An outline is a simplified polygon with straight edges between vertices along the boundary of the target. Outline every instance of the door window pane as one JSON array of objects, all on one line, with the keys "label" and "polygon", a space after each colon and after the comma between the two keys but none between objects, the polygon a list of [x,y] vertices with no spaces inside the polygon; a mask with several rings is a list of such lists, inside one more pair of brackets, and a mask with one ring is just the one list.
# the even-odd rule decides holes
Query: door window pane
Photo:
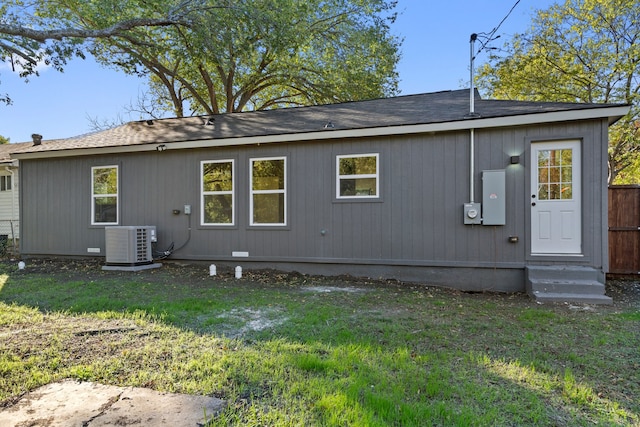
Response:
[{"label": "door window pane", "polygon": [[557,150],[542,150],[538,152],[538,186],[539,190],[538,195],[538,200],[567,200],[573,198],[573,181],[572,171],[573,149],[559,149]]}]

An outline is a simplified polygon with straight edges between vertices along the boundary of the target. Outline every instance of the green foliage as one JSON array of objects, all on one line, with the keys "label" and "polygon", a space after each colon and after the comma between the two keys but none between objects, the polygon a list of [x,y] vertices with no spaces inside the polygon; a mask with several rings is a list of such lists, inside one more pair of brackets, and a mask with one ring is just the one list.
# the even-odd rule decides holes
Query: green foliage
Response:
[{"label": "green foliage", "polygon": [[[274,108],[284,106],[317,104],[388,96],[397,93],[398,76],[395,70],[400,41],[390,33],[390,24],[395,18],[395,2],[390,0],[185,0],[79,0],[37,1],[26,5],[20,0],[9,0],[0,5],[0,61],[8,62],[25,78],[37,74],[42,64],[62,71],[69,59],[89,51],[104,65],[148,78],[149,90],[139,106],[146,114],[154,116],[169,114],[179,116]],[[2,95],[0,101],[11,103],[9,96]]]},{"label": "green foliage", "polygon": [[6,144],[10,143],[10,138],[5,137],[1,135],[0,136],[0,144]]},{"label": "green foliage", "polygon": [[[0,8],[0,61],[10,64],[13,70],[19,73],[20,77],[27,78],[33,75],[37,76],[41,67],[51,67],[61,72],[68,60],[75,56],[84,57],[81,47],[82,39],[72,38],[50,42],[43,40],[37,40],[26,34],[20,34],[6,33],[11,29],[23,28],[27,31],[32,30],[50,30],[59,26],[68,24],[41,16],[39,12],[39,3],[26,3],[20,0],[5,0]],[[9,102],[9,99],[0,99]]]},{"label": "green foliage", "polygon": [[[130,30],[141,27],[159,27],[171,25],[188,25],[188,14],[194,11],[188,8],[194,1],[162,2],[163,8],[149,2],[125,2],[117,0],[102,0],[88,3],[100,11],[100,16],[91,16],[73,15],[77,8],[75,2],[66,0],[52,1],[39,0],[32,2],[25,2],[21,0],[5,0],[0,5],[0,61],[11,65],[12,69],[26,80],[31,76],[37,76],[42,67],[51,67],[61,72],[68,60],[76,56],[84,58],[86,48],[85,40],[118,37],[127,38]],[[12,102],[7,94],[0,94],[0,101],[8,105]]]},{"label": "green foliage", "polygon": [[600,103],[617,103],[633,105],[630,114],[611,127],[609,139],[609,183],[621,183],[618,178],[624,171],[624,181],[640,182],[640,175],[630,173],[640,154],[640,135],[638,129],[640,117],[640,46],[640,27],[637,23],[640,18],[640,3],[626,0],[566,0],[547,9],[538,11],[530,29],[523,34],[517,34],[505,47],[505,55],[493,56],[479,70],[478,87],[492,97],[525,100]]},{"label": "green foliage", "polygon": [[[178,116],[276,108],[283,106],[316,104],[387,96],[397,93],[397,74],[395,69],[400,41],[390,34],[389,24],[394,20],[393,3],[387,0],[237,0],[221,2],[206,0],[199,3],[198,14],[192,14],[189,27],[137,28],[126,37],[100,40],[92,45],[91,51],[102,63],[149,79],[149,89],[144,110],[156,115],[170,114]],[[56,10],[68,19],[86,19],[97,20],[114,19],[99,7],[102,2],[87,2],[76,0],[72,9]],[[131,14],[143,7],[136,2],[123,2],[123,10]]]}]

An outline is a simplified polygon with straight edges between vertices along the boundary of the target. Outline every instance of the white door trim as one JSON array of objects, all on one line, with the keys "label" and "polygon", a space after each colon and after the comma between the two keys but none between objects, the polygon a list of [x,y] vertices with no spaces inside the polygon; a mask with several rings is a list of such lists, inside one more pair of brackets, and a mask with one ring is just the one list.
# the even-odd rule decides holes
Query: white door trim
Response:
[{"label": "white door trim", "polygon": [[530,198],[531,206],[531,255],[582,255],[582,208],[581,197],[582,193],[581,184],[582,179],[581,166],[581,140],[566,140],[564,141],[538,142],[531,142],[531,157],[532,161]]}]

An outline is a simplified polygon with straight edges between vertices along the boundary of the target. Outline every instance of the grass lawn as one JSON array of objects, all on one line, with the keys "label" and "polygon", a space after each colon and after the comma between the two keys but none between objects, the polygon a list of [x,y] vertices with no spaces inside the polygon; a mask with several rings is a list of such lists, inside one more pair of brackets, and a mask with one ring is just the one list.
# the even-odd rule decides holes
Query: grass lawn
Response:
[{"label": "grass lawn", "polygon": [[20,272],[15,263],[0,263],[0,407],[9,405],[27,391],[67,377],[113,385],[149,387],[156,390],[216,396],[227,400],[227,408],[219,414],[209,414],[211,425],[274,426],[578,426],[583,425],[640,426],[640,284],[616,282],[608,287],[615,302],[613,306],[538,305],[524,295],[463,293],[415,284],[347,278],[327,278],[263,271],[245,271],[242,279],[235,279],[230,268],[211,278],[206,265],[165,264],[162,268],[137,273],[101,271],[98,263],[32,261]]}]

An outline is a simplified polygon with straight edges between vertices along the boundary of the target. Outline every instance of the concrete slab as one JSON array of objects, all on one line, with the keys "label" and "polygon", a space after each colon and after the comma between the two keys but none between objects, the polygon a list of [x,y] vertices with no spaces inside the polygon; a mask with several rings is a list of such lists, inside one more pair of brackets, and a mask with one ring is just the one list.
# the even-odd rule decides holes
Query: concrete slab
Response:
[{"label": "concrete slab", "polygon": [[49,384],[24,395],[17,403],[0,411],[0,427],[92,427],[115,426],[173,426],[196,427],[205,425],[205,413],[208,421],[224,407],[224,401],[211,397],[157,392],[149,389],[142,388],[109,386],[95,383],[67,380],[62,382]]},{"label": "concrete slab", "polygon": [[150,263],[152,264],[132,265],[106,265],[102,266],[102,271],[130,271],[135,272],[152,269],[163,267],[161,263]]}]

